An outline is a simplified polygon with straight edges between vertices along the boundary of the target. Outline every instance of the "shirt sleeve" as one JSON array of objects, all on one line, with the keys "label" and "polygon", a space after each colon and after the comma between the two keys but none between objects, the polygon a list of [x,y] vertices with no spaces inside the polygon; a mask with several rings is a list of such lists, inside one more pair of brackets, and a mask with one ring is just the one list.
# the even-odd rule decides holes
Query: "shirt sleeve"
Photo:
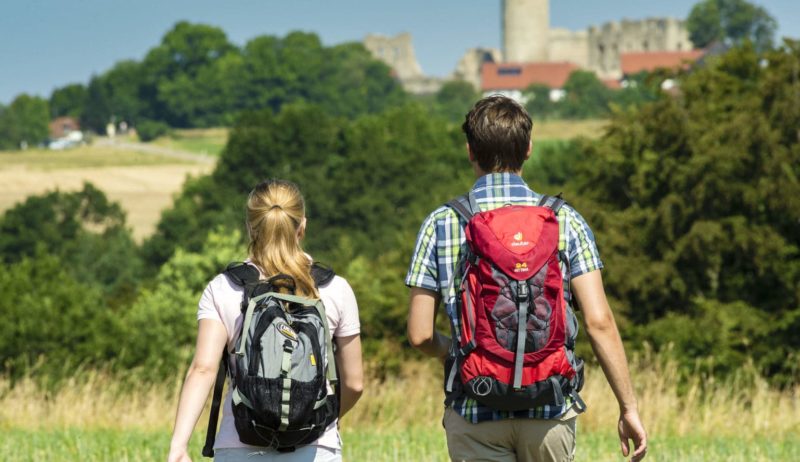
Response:
[{"label": "shirt sleeve", "polygon": [[570,220],[570,224],[568,230],[567,243],[568,255],[570,263],[570,277],[574,278],[583,274],[598,270],[603,268],[603,263],[596,245],[594,234],[584,218],[576,211],[570,208],[568,211]]},{"label": "shirt sleeve", "polygon": [[407,275],[405,279],[405,284],[409,287],[417,287],[439,292],[440,291],[438,274],[436,240],[437,242],[435,217],[432,213],[422,224],[418,234],[414,250]]},{"label": "shirt sleeve", "polygon": [[332,334],[333,337],[345,337],[355,335],[360,333],[360,327],[359,312],[356,297],[350,285],[345,279],[337,277],[336,312],[332,313],[330,317],[335,324]]},{"label": "shirt sleeve", "polygon": [[214,296],[213,281],[207,285],[202,294],[198,303],[197,320],[206,319],[214,319],[222,322],[222,320]]}]

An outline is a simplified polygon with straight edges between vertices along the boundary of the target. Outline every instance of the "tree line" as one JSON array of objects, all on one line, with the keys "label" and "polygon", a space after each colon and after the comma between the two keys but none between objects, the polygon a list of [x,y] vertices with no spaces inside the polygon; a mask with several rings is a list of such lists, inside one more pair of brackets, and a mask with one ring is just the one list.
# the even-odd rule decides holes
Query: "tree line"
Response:
[{"label": "tree line", "polygon": [[[230,261],[245,257],[244,206],[247,192],[263,177],[287,178],[300,184],[308,202],[307,250],[318,260],[329,263],[352,283],[359,301],[367,354],[389,371],[412,353],[405,345],[406,290],[402,282],[417,229],[427,212],[468,188],[474,182],[458,125],[426,105],[414,101],[351,117],[303,101],[286,104],[278,110],[248,111],[238,118],[214,172],[188,182],[170,209],[164,212],[155,234],[139,247],[132,240],[121,209],[90,185],[75,193],[55,192],[32,197],[0,217],[0,366],[10,375],[22,374],[39,364],[41,371],[66,371],[80,364],[122,370],[135,369],[155,380],[186,366],[196,327],[195,306],[205,283]],[[605,135],[600,140],[580,140],[549,146],[527,164],[523,175],[535,190],[551,194],[561,192],[589,220],[606,264],[604,279],[624,337],[633,351],[647,343],[661,351],[671,351],[688,371],[729,372],[751,359],[779,384],[795,380],[800,324],[800,116],[800,42],[786,41],[779,49],[763,52],[743,44],[689,72],[673,76],[679,82],[680,94],[655,93],[652,103],[615,109]],[[584,337],[579,349],[589,349]]]},{"label": "tree line", "polygon": [[[314,33],[293,32],[282,38],[268,35],[257,36],[240,47],[231,43],[222,29],[211,25],[178,22],[142,60],[121,61],[105,72],[91,77],[87,84],[75,83],[55,89],[47,99],[22,93],[7,106],[0,104],[0,149],[16,149],[23,145],[34,145],[47,138],[49,119],[64,116],[78,118],[83,128],[102,134],[109,122],[124,122],[137,128],[142,139],[146,141],[166,133],[170,128],[232,126],[241,111],[269,109],[277,113],[283,105],[301,102],[313,103],[331,114],[353,118],[364,113],[376,113],[410,100],[384,64],[373,59],[361,44],[351,42],[326,48]],[[662,76],[629,75],[627,88],[619,91],[610,91],[590,72],[576,71],[564,87],[567,96],[563,101],[551,102],[548,87],[534,86],[525,91],[529,111],[541,118],[605,118],[615,106],[628,106],[653,100]],[[733,45],[749,41],[761,52],[772,48],[777,22],[766,10],[745,0],[701,0],[693,7],[687,20],[691,40],[696,48],[704,48],[716,43]],[[454,120],[460,119],[464,103],[475,100],[476,91],[464,82],[449,82],[435,95],[421,99],[437,113]]]}]

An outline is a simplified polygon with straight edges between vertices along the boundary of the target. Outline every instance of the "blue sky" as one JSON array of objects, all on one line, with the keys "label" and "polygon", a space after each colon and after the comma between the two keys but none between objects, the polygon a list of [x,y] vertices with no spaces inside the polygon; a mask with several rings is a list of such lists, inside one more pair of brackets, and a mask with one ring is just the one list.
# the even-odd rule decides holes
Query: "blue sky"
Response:
[{"label": "blue sky", "polygon": [[[176,21],[183,20],[212,24],[223,28],[234,43],[241,44],[253,37],[264,34],[283,35],[292,30],[315,31],[327,45],[360,39],[369,33],[394,34],[405,31],[412,32],[418,60],[426,73],[437,75],[449,74],[465,50],[475,46],[500,47],[500,0],[226,0],[79,0],[71,2],[48,0],[3,0],[0,9],[0,102],[7,103],[18,93],[25,92],[47,96],[55,87],[74,82],[87,82],[92,73],[101,73],[122,59],[141,59],[149,48],[157,44],[163,35]],[[686,17],[695,0],[650,1],[632,0],[552,0],[551,5],[551,25],[575,30],[610,20],[656,16]],[[779,36],[800,37],[800,2],[796,0],[764,0],[759,2],[779,20]]]}]

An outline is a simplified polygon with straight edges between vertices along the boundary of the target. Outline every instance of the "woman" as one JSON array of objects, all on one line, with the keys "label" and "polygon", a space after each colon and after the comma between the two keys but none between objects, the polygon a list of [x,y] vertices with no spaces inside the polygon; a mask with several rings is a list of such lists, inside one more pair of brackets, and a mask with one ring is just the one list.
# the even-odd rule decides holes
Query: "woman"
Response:
[{"label": "woman", "polygon": [[[250,193],[247,203],[247,225],[249,233],[249,263],[255,266],[264,278],[280,273],[292,276],[295,281],[297,295],[322,299],[336,348],[335,360],[339,369],[341,393],[340,417],[353,407],[362,392],[362,373],[360,331],[357,306],[354,294],[346,280],[337,276],[324,286],[316,288],[310,272],[312,260],[301,248],[306,222],[303,197],[295,184],[280,180],[270,180],[261,183]],[[221,273],[209,283],[200,299],[198,314],[199,330],[195,354],[181,393],[168,461],[173,462],[186,462],[191,460],[188,455],[187,445],[216,377],[223,348],[232,349],[236,331],[242,324],[240,304],[243,296],[242,289]],[[337,422],[333,422],[315,443],[301,447],[291,453],[280,453],[268,449],[244,445],[240,442],[234,425],[229,392],[224,401],[222,422],[215,446],[215,461],[341,461],[341,442],[337,428]]]}]

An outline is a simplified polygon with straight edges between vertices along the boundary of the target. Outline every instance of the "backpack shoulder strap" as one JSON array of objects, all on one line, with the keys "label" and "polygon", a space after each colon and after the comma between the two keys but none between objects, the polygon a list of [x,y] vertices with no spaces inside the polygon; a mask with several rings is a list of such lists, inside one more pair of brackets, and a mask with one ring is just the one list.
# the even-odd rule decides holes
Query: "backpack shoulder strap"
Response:
[{"label": "backpack shoulder strap", "polygon": [[229,264],[223,272],[225,274],[237,285],[244,288],[247,284],[253,283],[259,280],[259,271],[253,266],[244,262],[234,262]]},{"label": "backpack shoulder strap", "polygon": [[332,268],[326,265],[316,262],[314,262],[311,267],[311,275],[314,281],[317,288],[327,285],[331,281],[332,281],[336,274]]},{"label": "backpack shoulder strap", "polygon": [[211,407],[210,412],[205,444],[202,450],[202,456],[210,458],[214,456],[214,452],[213,448],[215,440],[217,427],[219,419],[219,412],[222,400],[222,395],[227,369],[228,353],[227,355],[227,345],[222,356],[214,387]]},{"label": "backpack shoulder strap", "polygon": [[567,202],[562,198],[560,193],[555,196],[543,195],[537,205],[541,207],[547,207],[553,210],[554,214],[558,215],[560,210]]},{"label": "backpack shoulder strap", "polygon": [[480,208],[478,207],[476,198],[472,192],[460,196],[448,202],[446,205],[458,213],[465,221],[469,222],[475,214],[480,212]]}]

